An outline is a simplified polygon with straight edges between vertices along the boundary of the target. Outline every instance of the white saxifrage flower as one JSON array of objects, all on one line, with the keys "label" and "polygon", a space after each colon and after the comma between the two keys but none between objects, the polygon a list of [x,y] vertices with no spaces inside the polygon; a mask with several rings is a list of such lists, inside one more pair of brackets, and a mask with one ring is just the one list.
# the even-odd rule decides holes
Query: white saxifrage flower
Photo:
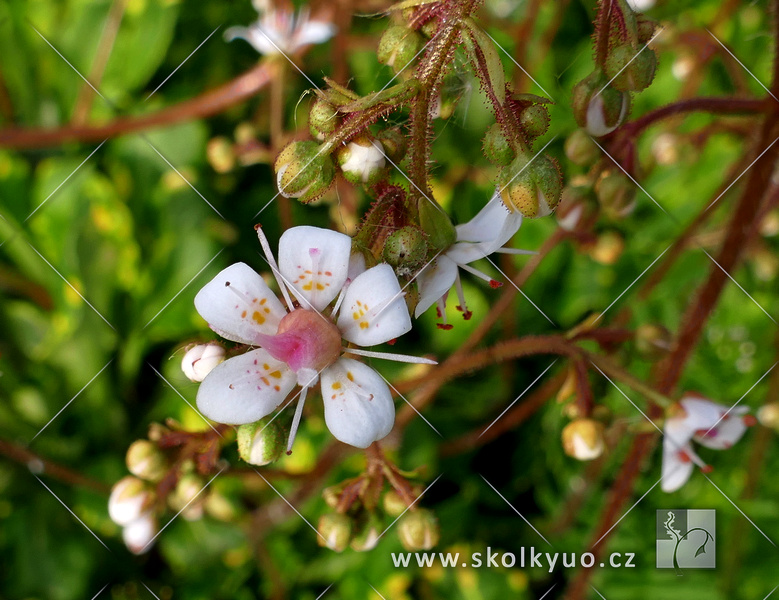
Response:
[{"label": "white saxifrage flower", "polygon": [[[320,380],[327,426],[336,438],[350,445],[363,448],[388,435],[394,422],[394,404],[387,384],[374,369],[343,354],[383,358],[404,362],[433,362],[426,359],[342,347],[344,342],[360,346],[371,346],[392,340],[411,330],[411,322],[402,292],[391,267],[383,263],[359,274],[350,283],[348,276],[352,239],[344,234],[314,227],[303,226],[289,229],[280,237],[278,266],[262,231],[258,228],[261,244],[284,297],[286,308],[257,273],[243,263],[237,263],[223,270],[196,295],[195,307],[212,329],[227,339],[256,348],[219,364],[204,380],[197,393],[197,404],[204,415],[218,422],[237,425],[255,422],[274,411],[297,385],[302,387],[293,421],[288,448],[292,445],[308,390]],[[326,311],[334,299],[336,306]]]},{"label": "white saxifrage flower", "polygon": [[754,417],[745,414],[749,408],[739,406],[729,409],[725,406],[696,395],[687,394],[671,409],[673,413],[666,420],[663,433],[662,488],[664,492],[672,492],[681,488],[691,475],[696,464],[705,472],[709,472],[712,468],[703,462],[693,449],[692,444],[693,440],[705,447],[715,449],[728,449],[741,438],[749,425],[754,424]]},{"label": "white saxifrage flower", "polygon": [[436,303],[439,316],[445,322],[438,326],[447,329],[445,313],[446,301],[450,289],[455,286],[460,303],[458,307],[463,313],[465,319],[470,319],[471,313],[467,308],[458,269],[462,269],[486,281],[494,288],[503,285],[468,264],[496,252],[518,254],[528,253],[527,251],[502,247],[514,236],[521,226],[523,216],[518,212],[508,210],[502,201],[498,190],[480,212],[468,222],[455,227],[457,241],[436,257],[417,277],[417,283],[420,294],[414,317],[419,318],[427,309]]},{"label": "white saxifrage flower", "polygon": [[309,19],[309,9],[302,9],[297,13],[285,10],[279,10],[264,6],[265,2],[255,1],[254,5],[259,15],[257,20],[248,27],[236,26],[226,30],[224,36],[228,42],[237,39],[244,39],[254,47],[262,55],[293,54],[303,46],[322,43],[330,39],[335,33],[336,29],[334,25],[327,22]]}]

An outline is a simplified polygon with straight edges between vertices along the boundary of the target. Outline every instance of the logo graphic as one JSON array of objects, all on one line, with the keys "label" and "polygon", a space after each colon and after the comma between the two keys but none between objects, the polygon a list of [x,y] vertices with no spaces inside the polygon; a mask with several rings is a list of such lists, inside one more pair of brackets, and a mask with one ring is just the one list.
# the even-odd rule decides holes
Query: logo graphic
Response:
[{"label": "logo graphic", "polygon": [[682,569],[713,569],[716,565],[715,541],[716,537],[716,528],[715,509],[701,510],[666,509],[657,511],[656,546],[657,555],[656,562],[657,568],[672,568],[676,570],[677,575],[682,575]]}]

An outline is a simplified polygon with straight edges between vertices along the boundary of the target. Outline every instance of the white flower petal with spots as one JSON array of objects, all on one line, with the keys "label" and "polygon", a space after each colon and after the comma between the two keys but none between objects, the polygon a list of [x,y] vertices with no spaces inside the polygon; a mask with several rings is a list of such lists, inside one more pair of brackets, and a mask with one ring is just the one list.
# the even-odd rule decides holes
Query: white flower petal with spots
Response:
[{"label": "white flower petal with spots", "polygon": [[409,331],[412,327],[404,297],[392,267],[386,264],[381,264],[370,269],[357,276],[347,289],[341,307],[337,324],[344,339],[360,346],[370,346],[387,342]]},{"label": "white flower petal with spots", "polygon": [[395,410],[390,391],[383,379],[376,371],[364,364],[351,359],[342,358],[322,372],[321,379],[326,425],[333,435],[342,442],[360,448],[366,448],[372,443],[385,437],[391,430],[394,422]]},{"label": "white flower petal with spots", "polygon": [[197,407],[208,418],[221,423],[237,425],[254,422],[268,415],[279,406],[297,383],[296,375],[286,364],[273,358],[268,352],[260,348],[229,359],[215,368],[202,382],[197,392]]},{"label": "white flower petal with spots", "polygon": [[199,291],[195,298],[195,306],[198,312],[208,323],[211,328],[224,338],[244,344],[257,345],[257,332],[269,335],[276,334],[280,320],[286,315],[286,310],[264,281],[261,276],[244,263],[237,263],[223,270]]},{"label": "white flower petal with spots", "polygon": [[338,295],[346,282],[351,254],[351,237],[340,233],[310,226],[299,226],[286,231],[280,238],[278,255],[279,269],[284,281],[305,308],[312,307],[320,312]]}]

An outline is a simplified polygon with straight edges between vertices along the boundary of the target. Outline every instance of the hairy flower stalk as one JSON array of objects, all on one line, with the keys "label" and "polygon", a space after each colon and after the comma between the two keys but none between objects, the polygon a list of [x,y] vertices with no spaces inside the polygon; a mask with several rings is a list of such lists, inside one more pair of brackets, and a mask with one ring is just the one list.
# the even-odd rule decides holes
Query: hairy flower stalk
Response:
[{"label": "hairy flower stalk", "polygon": [[280,238],[278,266],[261,229],[258,234],[267,259],[280,288],[286,308],[259,275],[243,263],[234,264],[221,272],[199,292],[195,299],[196,309],[221,337],[253,347],[248,352],[226,360],[207,375],[198,391],[197,404],[204,415],[218,422],[238,425],[255,422],[273,412],[297,385],[301,388],[288,443],[290,451],[299,425],[308,390],[320,381],[325,408],[325,423],[336,438],[348,444],[363,448],[388,434],[394,422],[394,407],[389,389],[381,376],[372,368],[343,354],[384,358],[403,362],[432,363],[426,359],[346,347],[343,342],[360,346],[371,346],[393,340],[411,329],[411,322],[402,292],[391,267],[385,264],[368,269],[350,280],[351,237],[336,232],[305,226],[288,229]]}]

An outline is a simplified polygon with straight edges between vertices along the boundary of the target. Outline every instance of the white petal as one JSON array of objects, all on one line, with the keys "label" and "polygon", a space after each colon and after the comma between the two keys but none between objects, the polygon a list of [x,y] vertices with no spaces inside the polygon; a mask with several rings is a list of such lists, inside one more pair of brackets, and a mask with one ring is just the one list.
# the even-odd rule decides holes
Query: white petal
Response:
[{"label": "white petal", "polygon": [[124,543],[133,554],[142,554],[148,551],[151,547],[151,542],[158,531],[158,525],[156,520],[150,513],[134,521],[125,527],[123,529],[122,535]]},{"label": "white petal", "polygon": [[694,453],[690,445],[687,444],[681,448],[668,438],[664,438],[663,444],[662,475],[661,489],[666,492],[673,492],[679,489],[686,483],[693,471],[694,467],[694,463],[690,460],[683,460],[679,452],[684,452],[691,457]]},{"label": "white petal", "polygon": [[308,303],[320,312],[337,296],[346,281],[351,253],[351,237],[334,231],[308,226],[299,226],[287,230],[281,237],[279,243],[279,269],[285,281],[304,308],[309,308]]},{"label": "white petal", "polygon": [[357,276],[347,289],[340,310],[337,324],[344,339],[360,346],[370,346],[386,342],[398,337],[411,329],[411,322],[406,303],[393,269],[387,264],[380,264]]},{"label": "white petal", "polygon": [[686,412],[684,419],[685,426],[693,432],[700,430],[707,430],[715,425],[727,411],[728,407],[698,396],[686,395],[679,402]]},{"label": "white petal", "polygon": [[485,255],[490,254],[507,243],[519,229],[523,218],[521,213],[508,210],[502,201],[499,191],[496,190],[495,194],[480,212],[467,223],[456,226],[457,242],[487,242],[484,247]]},{"label": "white petal", "polygon": [[222,271],[199,291],[194,300],[197,311],[208,323],[211,328],[226,339],[246,344],[257,345],[257,332],[273,336],[277,332],[279,322],[286,314],[286,310],[264,281],[261,276],[244,263],[236,263]]},{"label": "white petal", "polygon": [[732,410],[710,431],[707,429],[699,432],[694,438],[697,442],[706,447],[714,449],[727,449],[731,447],[741,438],[748,428],[742,416],[749,410],[745,407],[737,407]]},{"label": "white petal", "polygon": [[322,372],[321,379],[326,423],[328,428],[336,438],[345,443],[360,448],[366,448],[372,443],[385,437],[391,430],[394,423],[395,410],[390,391],[383,379],[375,370],[362,363],[351,359],[342,358]]},{"label": "white petal", "polygon": [[266,416],[282,403],[286,396],[296,386],[296,377],[286,364],[273,358],[263,349],[257,349],[229,359],[215,368],[200,385],[197,395],[197,406],[206,417],[220,423],[239,425],[254,422]]},{"label": "white petal", "polygon": [[329,23],[318,21],[309,21],[300,25],[294,36],[294,43],[295,49],[305,45],[322,43],[328,40],[335,35],[336,27]]},{"label": "white petal", "polygon": [[447,293],[455,283],[457,275],[457,264],[445,255],[440,255],[418,275],[416,279],[420,297],[415,310],[415,318],[417,318]]}]

